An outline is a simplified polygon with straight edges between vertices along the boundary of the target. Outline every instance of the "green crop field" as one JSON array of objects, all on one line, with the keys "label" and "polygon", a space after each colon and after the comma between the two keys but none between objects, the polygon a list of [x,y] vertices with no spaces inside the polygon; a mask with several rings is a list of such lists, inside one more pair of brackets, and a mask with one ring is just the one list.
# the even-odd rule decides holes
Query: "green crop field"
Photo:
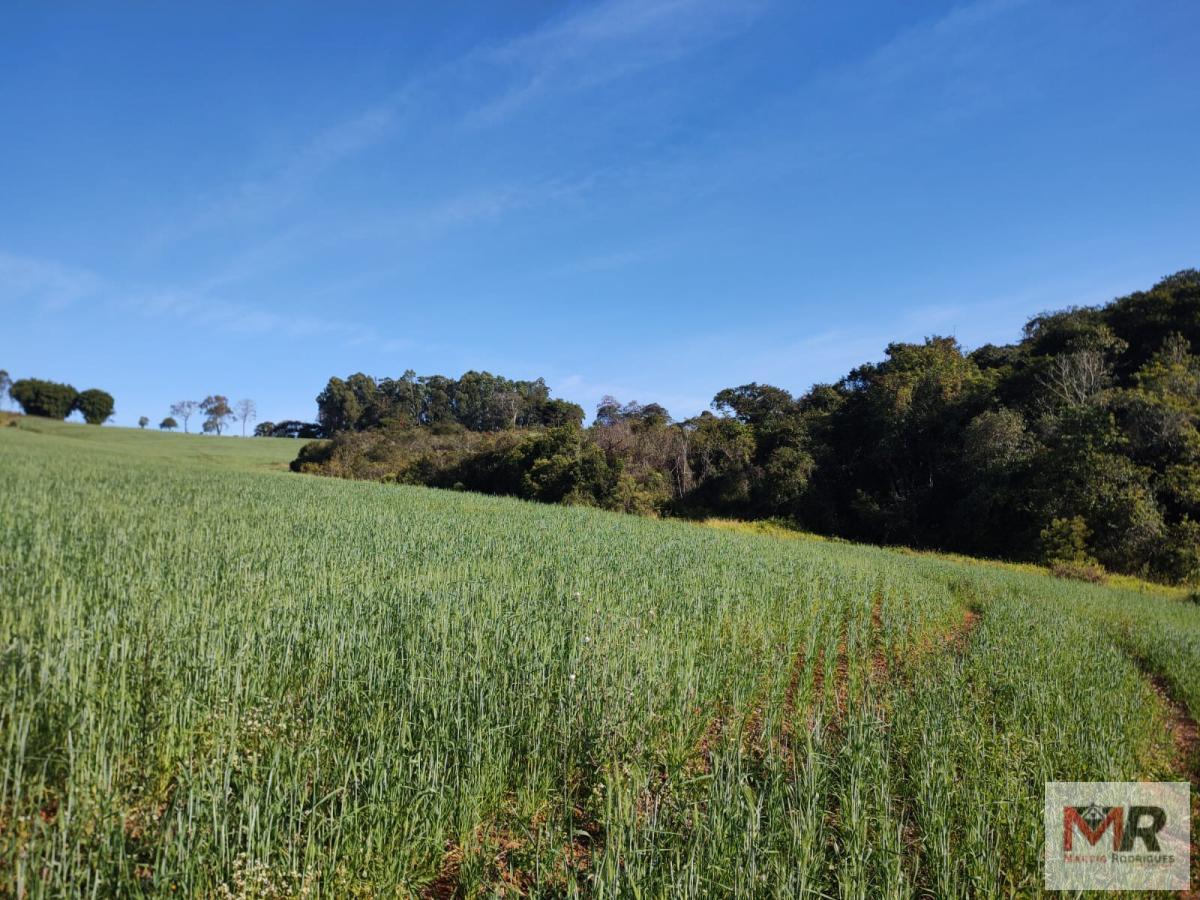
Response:
[{"label": "green crop field", "polygon": [[284,470],[298,443],[173,435],[23,421],[0,432],[0,895],[21,896],[740,896],[947,897],[1040,894],[1044,781],[1187,778],[1185,711],[1200,716],[1200,607],[1162,594],[1084,585],[1030,573],[843,544],[794,540],[463,494],[294,475]]}]

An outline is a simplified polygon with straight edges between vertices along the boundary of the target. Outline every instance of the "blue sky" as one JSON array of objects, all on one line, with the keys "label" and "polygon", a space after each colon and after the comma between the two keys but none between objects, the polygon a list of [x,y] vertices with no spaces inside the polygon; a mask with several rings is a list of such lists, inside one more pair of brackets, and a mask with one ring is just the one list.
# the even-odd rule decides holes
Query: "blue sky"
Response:
[{"label": "blue sky", "polygon": [[171,401],[218,392],[257,400],[260,419],[314,418],[314,397],[331,374],[461,373],[472,368],[547,380],[556,394],[592,407],[601,395],[663,403],[680,418],[701,411],[719,388],[757,380],[799,391],[881,356],[887,341],[953,333],[968,346],[1015,339],[1026,316],[1047,308],[1103,301],[1200,262],[1200,71],[1195,60],[1200,4],[1185,2],[798,2],[792,0],[606,0],[584,3],[6,3],[0,13],[0,369],[112,391],[119,425],[164,416]]}]

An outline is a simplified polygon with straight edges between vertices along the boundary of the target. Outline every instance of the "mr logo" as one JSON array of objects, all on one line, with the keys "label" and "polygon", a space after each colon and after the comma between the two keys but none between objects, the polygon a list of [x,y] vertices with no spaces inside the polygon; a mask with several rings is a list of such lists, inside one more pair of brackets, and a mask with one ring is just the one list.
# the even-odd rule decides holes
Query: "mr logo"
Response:
[{"label": "mr logo", "polygon": [[1191,785],[1186,782],[1046,782],[1043,815],[1045,844],[1044,871],[1046,889],[1054,891],[1107,890],[1188,890],[1190,882],[1190,827]]},{"label": "mr logo", "polygon": [[1063,850],[1070,853],[1074,848],[1074,838],[1077,833],[1094,847],[1107,832],[1110,836],[1112,850],[1123,853],[1134,852],[1139,839],[1143,842],[1145,852],[1160,852],[1158,835],[1167,826],[1167,816],[1165,810],[1158,806],[1131,805],[1126,808],[1118,806],[1102,807],[1094,803],[1084,807],[1067,806],[1063,808]]}]

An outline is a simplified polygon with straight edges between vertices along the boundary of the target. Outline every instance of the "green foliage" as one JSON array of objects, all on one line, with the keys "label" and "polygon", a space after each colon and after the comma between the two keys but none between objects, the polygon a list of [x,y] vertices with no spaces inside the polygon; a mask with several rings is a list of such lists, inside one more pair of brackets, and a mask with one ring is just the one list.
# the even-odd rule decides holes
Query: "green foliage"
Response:
[{"label": "green foliage", "polygon": [[38,379],[20,379],[13,383],[9,391],[11,396],[22,408],[25,414],[56,419],[65,419],[75,407],[79,394],[72,386]]},{"label": "green foliage", "polygon": [[362,431],[386,425],[428,426],[456,422],[471,431],[488,431],[581,423],[583,413],[580,407],[565,401],[550,399],[548,389],[543,380],[515,381],[486,372],[469,371],[456,380],[441,376],[418,376],[410,369],[398,379],[377,379],[358,372],[347,379],[331,378],[317,399],[319,422],[325,434],[333,435],[345,431]]},{"label": "green foliage", "polygon": [[163,419],[158,426],[160,430],[164,430],[171,431],[178,427],[178,422],[172,417],[168,416]]},{"label": "green foliage", "polygon": [[112,416],[115,406],[113,397],[108,393],[98,389],[90,389],[79,393],[75,401],[75,407],[81,414],[87,424],[96,425],[101,425]]},{"label": "green foliage", "polygon": [[542,404],[541,413],[541,424],[551,428],[569,425],[581,428],[584,418],[584,411],[582,407],[572,402],[560,399],[549,399]]},{"label": "green foliage", "polygon": [[[1072,308],[1038,315],[1027,323],[1019,343],[966,351],[951,337],[888,345],[882,360],[857,367],[836,384],[815,386],[800,398],[772,385],[750,383],[717,392],[711,412],[676,422],[660,404],[601,400],[592,424],[569,451],[547,445],[540,432],[580,422],[579,407],[551,399],[543,381],[515,382],[485,373],[468,372],[458,380],[406,372],[400,379],[332,378],[318,401],[322,424],[336,444],[301,460],[303,470],[476,490],[555,502],[584,502],[656,515],[786,518],[807,529],[856,540],[1023,560],[1043,559],[1043,532],[1057,520],[1082,523],[1089,533],[1087,557],[1111,571],[1179,582],[1196,577],[1195,523],[1200,519],[1200,272],[1187,270],[1103,307]],[[403,431],[457,428],[427,442]],[[467,434],[512,432],[510,440],[476,441]],[[366,441],[341,435],[374,432]]]},{"label": "green foliage", "polygon": [[1041,533],[1043,556],[1046,562],[1075,562],[1079,563],[1094,562],[1088,551],[1088,540],[1091,536],[1091,531],[1081,516],[1076,516],[1069,519],[1056,517]]},{"label": "green foliage", "polygon": [[138,420],[138,424],[139,428],[144,429],[150,424],[150,419],[145,416],[141,416]]},{"label": "green foliage", "polygon": [[1169,530],[1161,544],[1155,562],[1155,571],[1159,572],[1175,583],[1190,585],[1200,585],[1200,521],[1185,516],[1180,520],[1169,526]]},{"label": "green foliage", "polygon": [[295,420],[285,420],[279,423],[269,422],[264,422],[255,427],[254,433],[255,437],[265,437],[314,439],[323,437],[323,429],[317,423],[308,423]]},{"label": "green foliage", "polygon": [[205,416],[203,427],[204,433],[214,433],[219,436],[235,416],[234,412],[229,403],[228,398],[222,395],[210,395],[198,404],[198,408]]}]

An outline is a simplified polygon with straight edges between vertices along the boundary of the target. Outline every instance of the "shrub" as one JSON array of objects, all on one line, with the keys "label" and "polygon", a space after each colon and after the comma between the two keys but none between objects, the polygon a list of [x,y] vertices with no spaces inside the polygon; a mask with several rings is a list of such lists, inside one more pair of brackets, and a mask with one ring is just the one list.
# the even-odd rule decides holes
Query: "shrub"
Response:
[{"label": "shrub", "polygon": [[1090,563],[1094,561],[1087,552],[1087,542],[1092,533],[1081,516],[1075,516],[1071,518],[1054,518],[1049,525],[1041,531],[1041,538],[1044,558],[1048,563],[1063,562]]},{"label": "shrub", "polygon": [[105,391],[93,388],[78,394],[73,407],[81,413],[88,424],[101,425],[111,417],[114,411],[114,398]]},{"label": "shrub", "polygon": [[1050,565],[1050,572],[1056,577],[1098,584],[1106,582],[1106,573],[1103,567],[1095,562],[1084,562],[1064,560],[1055,560]]},{"label": "shrub", "polygon": [[10,395],[22,408],[27,415],[40,416],[57,419],[65,419],[73,409],[79,395],[74,386],[36,379],[20,379],[14,383],[10,389]]}]

